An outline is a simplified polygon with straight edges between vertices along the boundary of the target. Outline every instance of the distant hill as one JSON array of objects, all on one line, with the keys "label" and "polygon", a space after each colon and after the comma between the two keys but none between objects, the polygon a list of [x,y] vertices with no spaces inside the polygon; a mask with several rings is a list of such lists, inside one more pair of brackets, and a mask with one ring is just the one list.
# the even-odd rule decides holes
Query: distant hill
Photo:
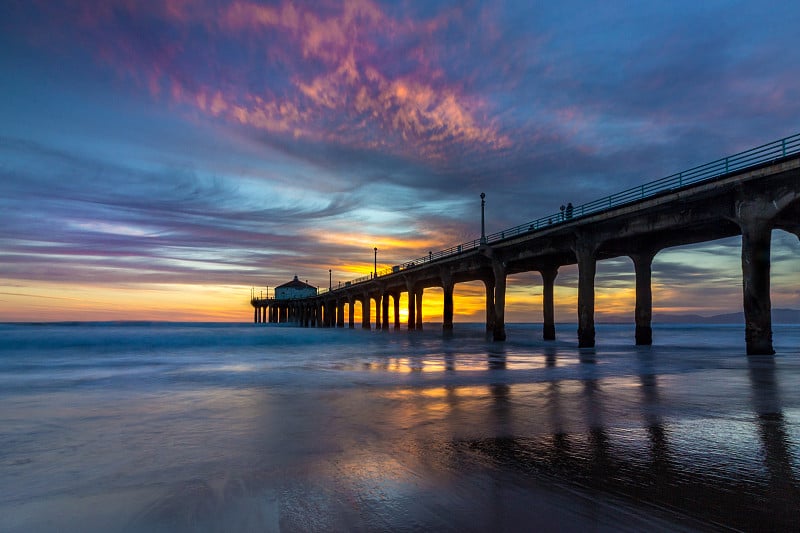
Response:
[{"label": "distant hill", "polygon": [[[653,324],[664,323],[690,323],[713,324],[744,324],[744,312],[737,312],[710,316],[693,315],[654,314],[653,319]],[[790,309],[772,309],[772,323],[777,324],[800,324],[800,310]]]}]

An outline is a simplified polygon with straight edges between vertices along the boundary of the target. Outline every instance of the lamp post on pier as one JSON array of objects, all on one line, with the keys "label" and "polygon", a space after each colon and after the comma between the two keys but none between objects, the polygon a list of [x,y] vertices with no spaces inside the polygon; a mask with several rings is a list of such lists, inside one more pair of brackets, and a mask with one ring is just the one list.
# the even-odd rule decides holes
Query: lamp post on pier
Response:
[{"label": "lamp post on pier", "polygon": [[332,269],[329,269],[329,291],[332,290]]},{"label": "lamp post on pier", "polygon": [[485,234],[485,218],[484,214],[485,206],[485,193],[482,192],[480,195],[481,199],[481,233],[480,244],[486,244],[487,242]]},{"label": "lamp post on pier", "polygon": [[377,247],[374,247],[374,265],[373,278],[375,278],[377,273],[377,251],[378,251]]}]

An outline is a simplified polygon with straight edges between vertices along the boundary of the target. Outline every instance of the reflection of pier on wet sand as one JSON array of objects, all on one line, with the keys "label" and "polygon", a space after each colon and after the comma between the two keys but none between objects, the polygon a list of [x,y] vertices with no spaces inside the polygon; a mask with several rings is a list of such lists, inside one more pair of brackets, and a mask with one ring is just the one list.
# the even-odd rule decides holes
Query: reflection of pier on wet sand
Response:
[{"label": "reflection of pier on wet sand", "polygon": [[[490,386],[490,398],[501,407],[506,420],[532,416],[550,430],[533,437],[515,437],[512,429],[507,427],[507,434],[484,439],[460,441],[459,449],[476,454],[504,467],[566,483],[626,496],[658,508],[679,509],[708,523],[745,530],[793,530],[800,519],[800,488],[794,475],[790,442],[782,409],[774,359],[771,355],[748,359],[752,412],[748,421],[732,421],[734,438],[743,438],[742,432],[757,433],[759,448],[732,452],[753,455],[729,459],[713,447],[732,444],[723,440],[732,436],[710,430],[694,439],[681,435],[680,442],[670,442],[671,435],[679,432],[661,415],[668,410],[662,406],[658,372],[652,355],[643,351],[638,358],[638,375],[624,380],[609,377],[609,397],[604,392],[604,380],[593,377],[593,358],[581,356],[579,364],[585,368],[581,381],[551,381],[536,385]],[[637,407],[641,420],[639,424],[619,423],[619,403]],[[618,398],[621,386],[639,390],[639,398],[631,397],[621,403]],[[571,412],[581,400],[584,420],[580,421]],[[609,410],[613,428],[603,420]]]}]

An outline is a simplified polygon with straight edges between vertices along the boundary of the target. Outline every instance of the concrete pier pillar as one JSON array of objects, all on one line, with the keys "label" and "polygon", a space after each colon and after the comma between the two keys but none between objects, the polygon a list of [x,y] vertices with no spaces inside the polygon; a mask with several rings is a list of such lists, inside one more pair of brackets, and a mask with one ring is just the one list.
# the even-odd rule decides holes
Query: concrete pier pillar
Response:
[{"label": "concrete pier pillar", "polygon": [[365,293],[362,300],[362,329],[371,329],[371,319],[370,314],[371,300],[369,294]]},{"label": "concrete pier pillar", "polygon": [[765,220],[752,217],[740,221],[742,237],[743,304],[745,319],[745,331],[746,351],[748,355],[771,355],[775,353],[772,342],[770,284],[771,229]]},{"label": "concrete pier pillar", "polygon": [[354,311],[355,301],[353,298],[348,298],[348,329],[354,329],[354,321],[355,313]]},{"label": "concrete pier pillar", "polygon": [[594,286],[596,271],[596,260],[595,256],[596,248],[593,243],[579,240],[575,250],[577,258],[579,274],[578,285],[578,344],[580,348],[595,346],[594,307],[595,299]]},{"label": "concrete pier pillar", "polygon": [[448,277],[443,277],[443,331],[448,332],[453,330],[454,303],[453,299],[454,285],[452,278]]},{"label": "concrete pier pillar", "polygon": [[635,339],[636,345],[652,345],[652,291],[651,282],[652,262],[657,251],[647,251],[633,254],[629,256],[633,260],[635,270],[636,284],[635,323]]},{"label": "concrete pier pillar", "polygon": [[389,293],[383,293],[382,298],[382,330],[388,331],[390,326],[389,323],[389,297],[390,297]]},{"label": "concrete pier pillar", "polygon": [[556,340],[554,314],[554,282],[558,273],[558,267],[543,269],[540,272],[543,282],[543,340]]},{"label": "concrete pier pillar", "polygon": [[337,328],[344,328],[345,324],[345,300],[337,300]]},{"label": "concrete pier pillar", "polygon": [[408,293],[408,330],[411,331],[415,329],[416,325],[416,312],[415,297],[415,293],[413,288],[409,288]]},{"label": "concrete pier pillar", "polygon": [[266,323],[268,321],[267,317],[267,313],[269,308],[265,306],[261,310],[261,315],[260,320],[262,323]]},{"label": "concrete pier pillar", "polygon": [[494,274],[494,316],[493,341],[502,341],[506,340],[506,336],[504,324],[504,314],[506,283],[506,267],[500,260],[492,260],[492,267]]},{"label": "concrete pier pillar", "polygon": [[491,332],[494,330],[495,318],[495,303],[494,299],[495,283],[493,279],[491,280],[484,280],[485,290],[485,306],[486,328],[486,332]]},{"label": "concrete pier pillar", "polygon": [[400,321],[400,293],[398,292],[392,295],[394,307],[394,322],[395,322],[394,326],[396,330],[399,330],[401,326]]},{"label": "concrete pier pillar", "polygon": [[381,317],[382,307],[382,296],[380,293],[375,295],[376,316],[375,317],[375,329],[379,330],[382,329],[382,321]]},{"label": "concrete pier pillar", "polygon": [[423,315],[422,311],[423,295],[424,289],[419,289],[415,295],[416,313],[415,317],[416,321],[416,329],[421,331],[423,328]]},{"label": "concrete pier pillar", "polygon": [[254,306],[254,323],[258,323],[259,321],[259,308]]}]

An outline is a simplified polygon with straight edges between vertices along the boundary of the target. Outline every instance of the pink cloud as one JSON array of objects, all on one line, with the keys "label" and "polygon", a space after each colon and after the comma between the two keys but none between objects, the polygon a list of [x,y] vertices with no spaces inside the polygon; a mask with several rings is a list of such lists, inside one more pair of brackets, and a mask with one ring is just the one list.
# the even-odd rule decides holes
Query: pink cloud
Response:
[{"label": "pink cloud", "polygon": [[[400,155],[440,158],[456,145],[475,152],[509,147],[512,140],[500,133],[487,102],[478,94],[469,94],[455,81],[446,79],[435,52],[425,52],[426,45],[415,45],[403,59],[403,73],[393,72],[394,42],[420,41],[433,44],[436,33],[449,23],[446,11],[429,20],[401,20],[389,17],[379,5],[369,0],[348,0],[337,6],[286,2],[275,6],[243,1],[221,6],[197,0],[172,0],[155,6],[126,0],[110,0],[94,11],[92,2],[79,4],[72,15],[97,57],[158,99],[167,98],[218,119],[277,134],[364,148],[379,146]],[[236,83],[241,79],[252,79],[252,73],[276,64],[286,67],[281,78],[246,84]],[[154,42],[134,31],[140,26],[147,28],[155,21],[170,28]],[[208,32],[210,39],[198,42],[192,32]],[[243,58],[226,56],[240,47]],[[123,31],[115,31],[114,24],[123,24]],[[122,22],[114,18],[125,12]]]}]

